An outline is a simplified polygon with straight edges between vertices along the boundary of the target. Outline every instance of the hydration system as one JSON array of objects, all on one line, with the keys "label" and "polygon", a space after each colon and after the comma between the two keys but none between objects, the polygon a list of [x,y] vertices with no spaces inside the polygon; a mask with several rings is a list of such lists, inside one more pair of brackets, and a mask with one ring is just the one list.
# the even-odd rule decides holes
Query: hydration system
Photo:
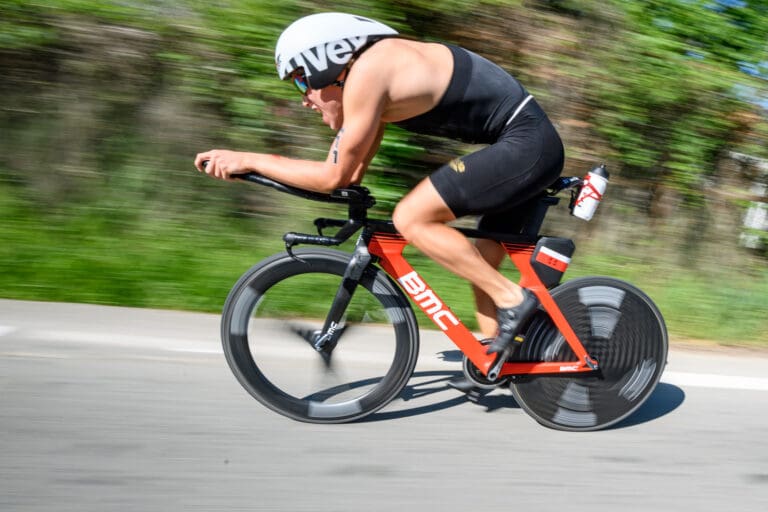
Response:
[{"label": "hydration system", "polygon": [[587,173],[583,180],[582,185],[571,205],[571,210],[573,215],[587,221],[591,220],[598,206],[607,187],[609,175],[604,163]]}]

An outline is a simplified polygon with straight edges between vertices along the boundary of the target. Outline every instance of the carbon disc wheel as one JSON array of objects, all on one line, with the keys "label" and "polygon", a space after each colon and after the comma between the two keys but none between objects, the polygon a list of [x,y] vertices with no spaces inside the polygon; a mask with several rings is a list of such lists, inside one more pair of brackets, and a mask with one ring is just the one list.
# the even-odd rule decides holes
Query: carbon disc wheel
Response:
[{"label": "carbon disc wheel", "polygon": [[[569,281],[553,290],[551,294],[592,358],[598,361],[599,371],[589,374],[575,374],[514,377],[510,387],[520,406],[540,423],[551,428],[573,431],[599,430],[615,424],[629,416],[641,406],[656,387],[666,363],[668,344],[667,332],[661,313],[648,296],[630,284],[616,279],[603,277],[586,277]],[[541,312],[534,317],[527,330],[517,361],[572,361],[576,358],[562,335],[545,313]]]}]

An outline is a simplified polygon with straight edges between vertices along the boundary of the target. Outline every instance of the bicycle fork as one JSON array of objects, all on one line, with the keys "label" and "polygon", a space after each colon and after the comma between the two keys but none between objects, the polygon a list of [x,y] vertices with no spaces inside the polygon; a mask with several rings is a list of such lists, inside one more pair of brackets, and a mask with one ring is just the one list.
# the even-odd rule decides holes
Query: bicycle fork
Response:
[{"label": "bicycle fork", "polygon": [[367,247],[367,238],[361,234],[357,241],[355,249],[346,269],[339,287],[336,293],[329,312],[321,331],[315,333],[310,342],[316,351],[328,354],[335,348],[336,344],[346,328],[342,323],[344,316],[365,269],[372,259]]}]

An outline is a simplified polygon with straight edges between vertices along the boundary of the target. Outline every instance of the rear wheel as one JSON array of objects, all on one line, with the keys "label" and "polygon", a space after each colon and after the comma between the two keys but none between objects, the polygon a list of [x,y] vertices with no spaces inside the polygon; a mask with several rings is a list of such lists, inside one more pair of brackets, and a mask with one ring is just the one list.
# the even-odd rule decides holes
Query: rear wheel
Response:
[{"label": "rear wheel", "polygon": [[296,250],[297,260],[284,253],[268,258],[248,271],[233,288],[225,304],[222,322],[222,338],[225,356],[238,381],[252,396],[274,411],[297,420],[316,423],[336,423],[357,420],[380,409],[400,393],[413,371],[418,356],[418,330],[413,312],[403,294],[387,275],[375,267],[366,268],[337,331],[343,332],[332,351],[320,353],[312,345],[313,335],[320,332],[350,258],[350,254],[326,249]]},{"label": "rear wheel", "polygon": [[[560,430],[587,431],[609,427],[629,416],[641,406],[656,387],[666,363],[668,344],[667,332],[661,313],[648,296],[634,286],[616,279],[603,277],[586,277],[569,281],[551,291],[552,296],[585,347],[588,354],[598,361],[599,370],[592,374],[576,374],[514,377],[510,388],[521,407],[543,425]],[[526,331],[525,338],[515,360],[528,361],[572,361],[576,358],[562,335],[546,314],[540,312],[533,319]]]}]

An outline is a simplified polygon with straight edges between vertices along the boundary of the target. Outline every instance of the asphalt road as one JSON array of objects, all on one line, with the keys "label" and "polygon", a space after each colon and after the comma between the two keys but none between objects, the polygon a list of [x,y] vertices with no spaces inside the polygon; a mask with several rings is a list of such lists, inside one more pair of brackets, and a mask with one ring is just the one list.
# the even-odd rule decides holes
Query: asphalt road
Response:
[{"label": "asphalt road", "polygon": [[0,300],[0,511],[168,511],[268,510],[293,511],[490,510],[504,508],[535,511],[653,510],[658,511],[767,511],[768,499],[768,354],[745,350],[701,349],[673,346],[661,385],[637,413],[614,429],[592,433],[566,433],[543,428],[519,409],[507,391],[498,390],[475,404],[445,385],[460,369],[449,341],[437,333],[424,331],[418,368],[403,397],[362,423],[326,426],[298,423],[267,410],[248,395],[231,375],[219,347],[217,315]]}]

